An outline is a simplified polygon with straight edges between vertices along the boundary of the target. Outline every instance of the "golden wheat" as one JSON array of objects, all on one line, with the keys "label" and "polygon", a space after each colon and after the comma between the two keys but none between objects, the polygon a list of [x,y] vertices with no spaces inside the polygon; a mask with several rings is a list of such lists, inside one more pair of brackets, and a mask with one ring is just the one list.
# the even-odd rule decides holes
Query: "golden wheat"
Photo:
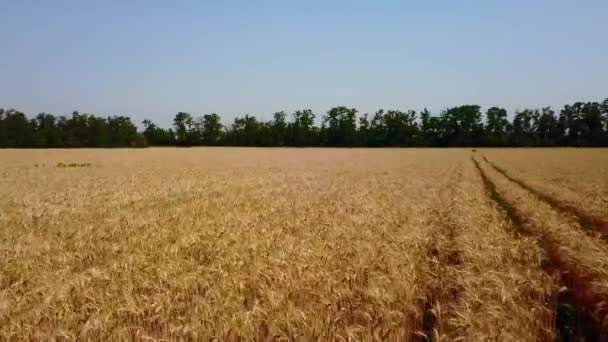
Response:
[{"label": "golden wheat", "polygon": [[532,186],[557,198],[571,203],[590,212],[608,218],[608,154],[606,149],[552,148],[550,149],[525,149],[524,151],[515,149],[487,149],[482,153],[501,167],[505,168],[515,177],[526,181]]},{"label": "golden wheat", "polygon": [[[298,340],[417,340],[532,341],[555,333],[553,301],[559,282],[542,268],[544,254],[536,235],[525,236],[515,232],[505,213],[490,197],[467,149],[346,149],[162,148],[141,150],[0,150],[0,340],[158,340],[270,340],[277,337]],[[601,280],[606,279],[607,250],[600,240],[585,233],[571,217],[561,215],[482,163],[482,167],[503,195],[522,206],[539,233],[570,240],[560,246],[560,253]],[[484,152],[505,167],[524,168],[493,149]],[[530,180],[535,170],[517,174]]]}]

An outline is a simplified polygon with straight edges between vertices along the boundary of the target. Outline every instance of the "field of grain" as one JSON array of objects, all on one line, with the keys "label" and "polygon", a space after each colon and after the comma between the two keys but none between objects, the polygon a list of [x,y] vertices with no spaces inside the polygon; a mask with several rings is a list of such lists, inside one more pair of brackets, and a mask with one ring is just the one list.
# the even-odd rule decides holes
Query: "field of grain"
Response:
[{"label": "field of grain", "polygon": [[265,340],[517,341],[592,340],[608,338],[608,182],[608,149],[350,149],[162,148],[137,150],[0,150],[0,340],[125,340],[148,341],[187,340]]}]

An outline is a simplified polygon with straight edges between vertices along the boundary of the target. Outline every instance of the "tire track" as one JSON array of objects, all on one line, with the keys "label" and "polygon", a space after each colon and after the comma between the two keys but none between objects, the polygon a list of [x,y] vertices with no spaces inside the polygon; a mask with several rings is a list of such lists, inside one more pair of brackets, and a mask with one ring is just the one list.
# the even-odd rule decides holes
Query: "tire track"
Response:
[{"label": "tire track", "polygon": [[461,252],[462,264],[458,270],[457,281],[462,287],[461,297],[450,316],[450,327],[456,337],[463,341],[538,341],[540,336],[553,336],[544,322],[552,322],[553,313],[545,303],[558,288],[542,268],[541,249],[532,239],[521,239],[515,238],[509,228],[509,222],[494,202],[489,201],[481,178],[473,162],[467,158],[464,177],[455,195],[455,206],[450,216],[458,227],[455,243]]},{"label": "tire track", "polygon": [[512,182],[517,184],[537,197],[547,203],[560,212],[574,216],[583,227],[600,235],[603,240],[608,242],[608,220],[596,215],[593,215],[576,206],[554,197],[533,187],[525,182],[512,176],[504,169],[498,166],[484,156],[481,157],[495,170]]},{"label": "tire track", "polygon": [[439,202],[428,214],[430,218],[428,226],[433,228],[424,243],[421,264],[427,263],[428,267],[422,275],[424,293],[420,305],[421,313],[414,325],[414,336],[409,340],[422,342],[443,340],[448,322],[443,318],[448,315],[444,310],[449,310],[450,305],[460,298],[461,287],[457,284],[454,269],[463,263],[460,254],[454,244],[456,232],[456,227],[449,218],[449,214],[454,205],[453,201],[456,185],[461,181],[462,173],[462,164],[460,164],[449,181],[439,193]]},{"label": "tire track", "polygon": [[[608,296],[597,289],[601,282],[595,275],[578,266],[575,262],[563,254],[561,250],[560,242],[548,233],[540,231],[524,212],[517,208],[515,204],[499,193],[494,182],[487,175],[476,159],[471,157],[480,174],[489,197],[501,207],[517,233],[528,235],[536,238],[544,251],[547,261],[544,265],[545,271],[554,278],[561,288],[553,300],[555,315],[554,328],[561,341],[604,341],[608,339],[608,330],[601,324],[608,316],[604,303],[608,302]],[[545,336],[541,336],[541,340],[551,340]]]}]

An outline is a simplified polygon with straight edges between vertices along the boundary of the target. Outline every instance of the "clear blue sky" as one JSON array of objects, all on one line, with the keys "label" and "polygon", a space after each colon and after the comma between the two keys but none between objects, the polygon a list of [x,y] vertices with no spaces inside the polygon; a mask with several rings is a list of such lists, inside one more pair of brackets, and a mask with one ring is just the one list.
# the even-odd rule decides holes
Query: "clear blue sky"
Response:
[{"label": "clear blue sky", "polygon": [[337,1],[59,1],[0,0],[0,108],[17,108],[31,115],[43,111],[66,115],[75,109],[100,115],[127,114],[138,122],[147,117],[166,127],[177,111],[187,111],[197,115],[216,111],[227,123],[237,115],[248,113],[267,119],[274,111],[310,108],[320,115],[334,105],[354,106],[367,113],[379,108],[420,109],[426,106],[436,113],[449,106],[470,103],[504,106],[510,110],[547,105],[557,106],[578,100],[601,100],[608,96],[608,1]]}]

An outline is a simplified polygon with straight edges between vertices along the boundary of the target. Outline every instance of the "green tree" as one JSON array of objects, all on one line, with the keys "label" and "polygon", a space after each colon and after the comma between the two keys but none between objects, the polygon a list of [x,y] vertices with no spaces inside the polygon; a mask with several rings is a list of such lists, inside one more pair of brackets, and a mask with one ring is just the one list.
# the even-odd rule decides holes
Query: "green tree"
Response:
[{"label": "green tree", "polygon": [[107,122],[110,136],[109,139],[111,147],[126,147],[133,146],[134,142],[138,139],[138,135],[136,126],[132,122],[130,118],[125,116],[111,116],[113,117],[108,117]]},{"label": "green tree", "polygon": [[602,146],[607,146],[608,144],[608,98],[606,98],[602,103],[602,109],[603,127],[604,133],[602,141]]},{"label": "green tree", "polygon": [[331,108],[323,120],[327,124],[325,140],[327,146],[339,146],[343,147],[348,146],[355,146],[357,133],[356,120],[356,116],[357,110],[353,108],[350,109],[343,106]]},{"label": "green tree", "polygon": [[139,132],[136,136],[135,140],[131,143],[131,147],[138,148],[144,148],[149,147],[148,141],[144,135],[140,133]]},{"label": "green tree", "polygon": [[581,111],[580,115],[581,125],[581,136],[582,144],[588,146],[600,146],[604,137],[603,116],[603,109],[602,104],[595,102],[587,102],[580,109]]},{"label": "green tree", "polygon": [[259,139],[259,126],[260,124],[254,116],[246,115],[243,117],[236,117],[230,131],[228,132],[229,140],[232,145],[239,146],[256,146]]},{"label": "green tree", "polygon": [[602,103],[602,109],[604,121],[604,129],[608,131],[608,98],[606,98]]},{"label": "green tree", "polygon": [[35,127],[32,127],[32,122],[28,120],[24,113],[11,109],[10,109],[4,113],[4,122],[3,127],[5,134],[6,147],[33,147],[35,130]]},{"label": "green tree", "polygon": [[385,144],[389,146],[414,146],[417,142],[418,128],[416,122],[416,111],[410,111],[404,112],[396,110],[389,110],[384,115],[385,140]]},{"label": "green tree", "polygon": [[366,114],[365,114],[359,118],[357,146],[370,146],[370,124],[367,112]]},{"label": "green tree", "polygon": [[5,121],[5,113],[4,109],[0,108],[0,148],[4,147],[8,147],[8,134]]},{"label": "green tree", "polygon": [[147,144],[154,146],[166,146],[175,145],[176,142],[174,134],[172,130],[167,130],[160,128],[150,120],[144,120],[142,123],[144,127],[144,131],[143,134],[146,139]]},{"label": "green tree", "polygon": [[106,147],[117,146],[113,140],[111,136],[110,125],[106,119],[91,115],[87,117],[88,123],[89,138],[88,139],[88,147]]},{"label": "green tree", "polygon": [[462,106],[450,108],[442,114],[442,129],[445,141],[448,146],[473,146],[477,143],[479,143],[483,134],[483,127],[481,123],[481,116],[480,107],[477,105],[464,105]]},{"label": "green tree", "polygon": [[434,146],[434,140],[433,133],[430,126],[431,119],[431,115],[430,111],[425,107],[420,113],[420,144],[423,146]]},{"label": "green tree", "polygon": [[420,112],[420,122],[415,111],[378,111],[371,117],[366,114],[357,119],[357,109],[342,106],[331,108],[324,117],[320,127],[315,126],[315,116],[311,110],[297,110],[288,123],[286,112],[277,112],[269,122],[263,122],[250,115],[235,118],[233,125],[226,129],[221,124],[220,116],[214,113],[205,115],[194,121],[189,113],[179,112],[172,123],[176,131],[162,129],[149,120],[143,120],[144,131],[140,134],[127,116],[98,117],[93,114],[82,114],[76,111],[68,117],[42,113],[30,118],[16,110],[0,110],[0,147],[94,147],[153,146],[176,145],[182,146],[205,145],[280,146],[368,146],[372,147],[395,146],[550,146],[560,145],[581,146],[608,146],[608,98],[601,102],[578,102],[563,107],[557,118],[552,108],[528,109],[516,113],[511,124],[507,119],[507,112],[495,106],[486,110],[486,122],[482,125],[480,107],[476,105],[466,105],[447,109],[439,116],[434,116],[426,109]]},{"label": "green tree", "polygon": [[292,116],[293,120],[288,126],[288,140],[292,146],[312,146],[316,144],[316,132],[314,126],[314,120],[315,116],[310,109],[296,111]]},{"label": "green tree", "polygon": [[535,111],[533,117],[533,134],[535,138],[535,144],[542,146],[555,146],[560,141],[561,135],[561,131],[554,111],[549,107],[543,107],[541,112]]},{"label": "green tree", "polygon": [[272,137],[273,146],[285,146],[287,143],[288,126],[286,120],[287,115],[284,111],[280,111],[273,114],[273,119],[270,125],[270,133]]},{"label": "green tree", "polygon": [[175,128],[176,140],[177,144],[183,146],[187,146],[191,144],[191,133],[193,126],[193,120],[192,116],[188,113],[184,112],[180,112],[175,115],[173,123]]},{"label": "green tree", "polygon": [[67,139],[65,140],[68,147],[81,147],[90,146],[90,141],[89,120],[87,114],[81,114],[77,111],[74,111],[71,118],[68,119],[66,127],[66,133]]},{"label": "green tree", "polygon": [[386,145],[386,131],[384,117],[384,110],[380,109],[374,115],[370,123],[369,136],[368,140],[369,142],[369,146],[374,147],[380,147]]},{"label": "green tree", "polygon": [[525,109],[527,110],[516,112],[514,117],[510,139],[510,144],[513,146],[534,146],[534,138],[533,121],[534,110]]},{"label": "green tree", "polygon": [[508,141],[509,122],[507,119],[507,112],[504,108],[492,107],[486,111],[486,119],[485,134],[487,143],[491,146],[503,146],[507,145]]},{"label": "green tree", "polygon": [[210,114],[203,115],[202,126],[202,141],[204,145],[215,146],[219,144],[221,140],[223,131],[223,125],[222,127],[220,116],[215,113]]},{"label": "green tree", "polygon": [[37,124],[36,139],[36,146],[43,147],[61,147],[63,144],[61,138],[61,132],[57,124],[57,119],[54,115],[45,113],[39,113],[36,117]]},{"label": "green tree", "polygon": [[572,105],[565,105],[561,111],[559,117],[559,124],[564,136],[562,140],[562,144],[573,146],[581,146],[582,142],[581,138],[583,129],[582,128],[581,111],[582,103],[578,102]]}]

